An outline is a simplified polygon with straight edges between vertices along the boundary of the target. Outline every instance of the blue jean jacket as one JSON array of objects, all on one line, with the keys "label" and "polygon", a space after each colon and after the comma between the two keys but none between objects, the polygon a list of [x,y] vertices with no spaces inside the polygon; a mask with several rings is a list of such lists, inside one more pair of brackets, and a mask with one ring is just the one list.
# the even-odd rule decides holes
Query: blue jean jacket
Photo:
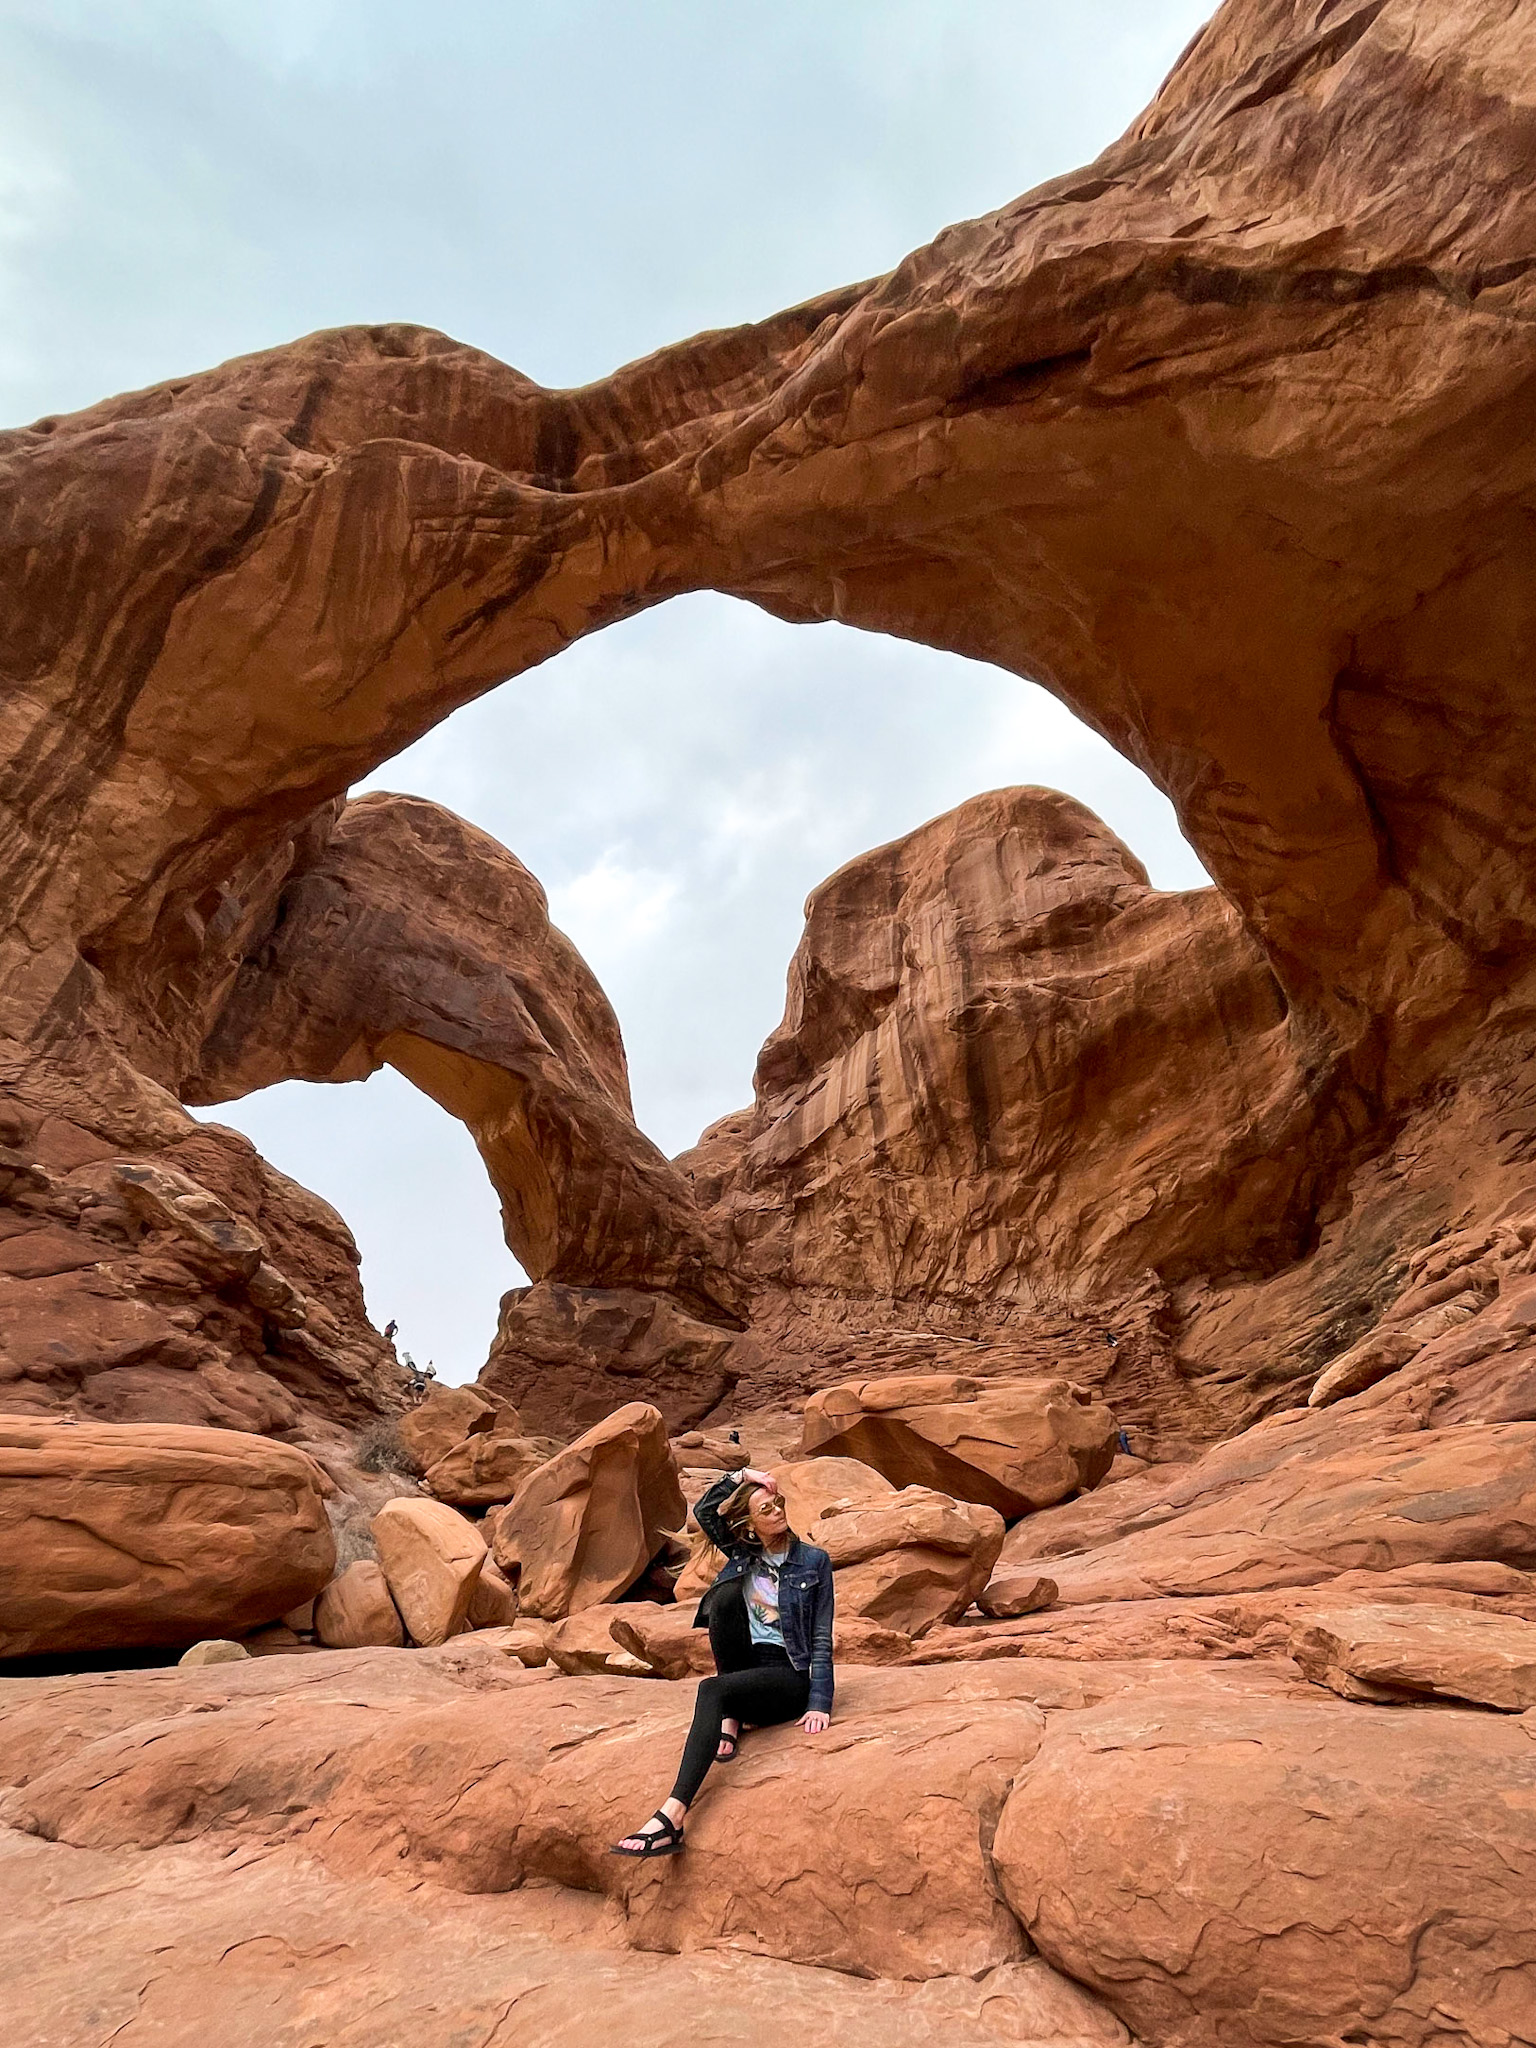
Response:
[{"label": "blue jean jacket", "polygon": [[[789,1661],[797,1671],[810,1673],[808,1710],[831,1714],[834,1694],[833,1651],[834,1593],[831,1561],[825,1550],[794,1537],[779,1574],[779,1620]],[[708,1599],[716,1588],[743,1579],[762,1554],[760,1545],[737,1538],[717,1512],[740,1483],[740,1473],[728,1474],[708,1490],[692,1511],[702,1531],[727,1558],[695,1616],[695,1627],[704,1624]]]}]

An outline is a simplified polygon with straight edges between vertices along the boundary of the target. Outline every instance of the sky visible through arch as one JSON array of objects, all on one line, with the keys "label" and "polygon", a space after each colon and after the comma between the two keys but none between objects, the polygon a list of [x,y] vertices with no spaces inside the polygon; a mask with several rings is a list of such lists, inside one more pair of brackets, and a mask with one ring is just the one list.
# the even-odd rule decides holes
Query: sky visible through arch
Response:
[{"label": "sky visible through arch", "polygon": [[[882,272],[949,222],[982,213],[1097,154],[1144,105],[1210,6],[1193,0],[804,0],[452,0],[0,0],[0,424],[17,424],[336,324],[406,319],[442,328],[552,385],[579,384],[688,333],[756,318],[830,287]],[[756,1048],[778,1020],[805,893],[845,860],[984,789],[1029,780],[1068,789],[1106,817],[1168,888],[1205,879],[1160,793],[1041,690],[983,665],[836,626],[790,627],[724,597],[699,594],[607,630],[459,713],[363,786],[409,790],[449,805],[505,842],[532,868],[613,1001],[625,1033],[639,1122],[670,1153],[748,1098]],[[359,1086],[285,1086],[213,1112],[342,1209],[361,1243],[370,1309],[446,1379],[472,1378],[485,1357],[499,1293],[522,1277],[502,1244],[493,1193],[464,1131],[389,1072]]]}]

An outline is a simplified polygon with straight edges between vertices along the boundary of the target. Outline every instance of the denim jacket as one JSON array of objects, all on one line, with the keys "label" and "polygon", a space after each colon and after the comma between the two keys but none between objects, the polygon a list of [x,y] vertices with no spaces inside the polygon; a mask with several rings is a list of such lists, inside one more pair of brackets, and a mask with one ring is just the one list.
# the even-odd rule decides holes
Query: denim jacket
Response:
[{"label": "denim jacket", "polygon": [[[794,1536],[779,1575],[779,1616],[786,1652],[794,1669],[810,1674],[808,1710],[831,1714],[834,1692],[833,1653],[834,1588],[831,1563],[827,1552]],[[762,1553],[760,1545],[737,1538],[717,1512],[740,1483],[740,1472],[726,1475],[707,1491],[692,1511],[702,1531],[728,1559],[709,1590],[743,1579]],[[708,1594],[695,1615],[695,1626],[703,1625]]]}]

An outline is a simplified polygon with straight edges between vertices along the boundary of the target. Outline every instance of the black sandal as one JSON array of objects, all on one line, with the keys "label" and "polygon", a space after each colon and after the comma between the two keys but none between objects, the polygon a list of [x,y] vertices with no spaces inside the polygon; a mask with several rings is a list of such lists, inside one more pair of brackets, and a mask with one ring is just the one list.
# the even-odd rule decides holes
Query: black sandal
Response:
[{"label": "black sandal", "polygon": [[625,1848],[622,1841],[611,1848],[608,1853],[644,1859],[659,1856],[669,1856],[684,1851],[685,1842],[683,1830],[672,1822],[665,1814],[659,1810],[651,1817],[661,1823],[661,1828],[645,1835],[636,1830],[633,1838],[641,1841],[643,1846],[636,1848]]},{"label": "black sandal", "polygon": [[[716,1764],[725,1764],[735,1760],[739,1753],[741,1736],[739,1731],[735,1736],[722,1731],[718,1739],[716,1759]],[[720,1745],[729,1744],[729,1748],[722,1755]]]}]

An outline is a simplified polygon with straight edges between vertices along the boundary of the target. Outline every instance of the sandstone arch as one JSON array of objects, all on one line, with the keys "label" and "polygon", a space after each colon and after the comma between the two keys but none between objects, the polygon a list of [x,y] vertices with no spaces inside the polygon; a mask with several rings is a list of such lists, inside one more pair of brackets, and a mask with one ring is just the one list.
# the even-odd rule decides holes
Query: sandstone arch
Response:
[{"label": "sandstone arch", "polygon": [[633,1123],[623,1043],[611,1007],[575,947],[549,922],[543,889],[526,868],[494,840],[433,803],[378,792],[340,807],[333,824],[311,834],[273,906],[269,930],[243,962],[201,1050],[198,1068],[178,1081],[183,1101],[214,1104],[288,1078],[343,1082],[390,1064],[470,1128],[500,1199],[507,1243],[533,1279],[667,1289],[712,1319],[734,1322],[735,1288],[711,1253],[686,1182]]},{"label": "sandstone arch", "polygon": [[161,1090],[189,1074],[293,853],[343,789],[459,704],[617,617],[699,586],[734,592],[793,620],[833,617],[981,656],[1039,678],[1154,776],[1265,954],[1285,997],[1301,1086],[1376,1127],[1443,1071],[1497,1002],[1515,1014],[1533,946],[1528,696],[1531,305],[1528,78],[1536,32],[1522,13],[1402,0],[1228,0],[1135,127],[1088,168],[943,235],[891,272],[746,328],[684,342],[581,391],[548,392],[476,350],[409,326],[339,330],[5,436],[0,444],[7,757],[0,879],[15,912],[0,955],[7,1082],[32,1106],[71,1103],[105,1142],[165,1145],[181,1127]]}]

